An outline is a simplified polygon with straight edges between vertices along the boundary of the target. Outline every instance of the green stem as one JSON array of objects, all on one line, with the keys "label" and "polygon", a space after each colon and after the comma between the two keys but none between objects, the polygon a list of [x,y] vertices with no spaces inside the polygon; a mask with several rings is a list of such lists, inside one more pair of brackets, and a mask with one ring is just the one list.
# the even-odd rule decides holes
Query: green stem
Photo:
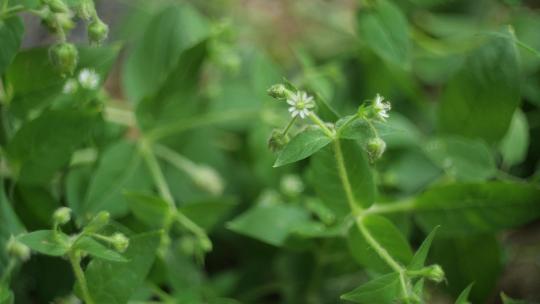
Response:
[{"label": "green stem", "polygon": [[314,112],[310,112],[308,115],[309,118],[317,125],[318,125],[329,138],[334,139],[335,137],[335,132],[334,132],[328,128],[325,124]]},{"label": "green stem", "polygon": [[181,225],[193,233],[198,239],[201,243],[202,246],[205,251],[210,251],[212,248],[212,244],[208,236],[205,231],[188,217],[181,212],[179,210],[176,214],[176,219],[180,225]]},{"label": "green stem", "polygon": [[111,107],[105,107],[104,112],[104,116],[107,121],[121,125],[132,127],[136,125],[136,121],[134,113],[132,111]]},{"label": "green stem", "polygon": [[172,210],[176,210],[176,206],[174,203],[174,199],[169,188],[167,184],[156,157],[149,142],[143,138],[140,141],[140,149],[143,156],[149,169],[153,179],[157,187],[161,197],[167,202]]},{"label": "green stem", "polygon": [[363,212],[362,215],[373,214],[380,214],[397,213],[409,211],[413,210],[416,206],[414,199],[408,199],[403,201],[393,203],[381,204],[374,204],[368,209]]},{"label": "green stem", "polygon": [[294,116],[290,121],[284,130],[283,129],[282,136],[285,136],[293,125],[297,118],[297,116]]},{"label": "green stem", "polygon": [[348,176],[347,171],[339,139],[334,139],[334,149],[335,155],[338,171],[339,176],[343,186],[343,188],[346,194],[347,201],[351,210],[354,214],[355,217],[361,213],[362,209],[356,202]]},{"label": "green stem", "polygon": [[10,259],[6,268],[4,271],[0,280],[0,286],[4,286],[4,285],[9,279],[10,278],[14,268],[15,268],[16,263],[16,259],[12,257]]},{"label": "green stem", "polygon": [[194,176],[196,173],[198,165],[189,159],[180,154],[173,150],[163,145],[155,144],[154,147],[154,151],[157,156],[168,162],[177,168],[181,170],[186,172],[190,176]]},{"label": "green stem", "polygon": [[343,130],[351,123],[359,117],[358,113],[356,113],[356,114],[349,117],[346,122],[342,124],[337,131],[338,136],[342,131]]},{"label": "green stem", "polygon": [[87,282],[83,271],[80,265],[80,257],[77,252],[71,251],[68,255],[72,267],[77,281],[81,290],[83,299],[84,300],[86,304],[94,304],[94,302],[91,297],[88,288]]}]

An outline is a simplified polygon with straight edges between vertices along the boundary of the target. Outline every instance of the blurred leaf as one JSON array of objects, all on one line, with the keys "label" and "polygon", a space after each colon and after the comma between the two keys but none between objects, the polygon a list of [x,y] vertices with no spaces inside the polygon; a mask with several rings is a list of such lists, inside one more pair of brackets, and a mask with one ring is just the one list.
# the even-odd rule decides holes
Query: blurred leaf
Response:
[{"label": "blurred leaf", "polygon": [[471,283],[461,292],[456,300],[455,304],[471,304],[468,300],[469,295],[472,287],[473,287],[474,283]]},{"label": "blurred leaf", "polygon": [[436,226],[429,234],[422,243],[414,255],[409,265],[408,264],[408,269],[413,270],[418,270],[425,266],[424,265],[434,237],[439,227],[440,226]]},{"label": "blurred leaf", "polygon": [[387,170],[383,176],[386,184],[394,185],[401,190],[409,193],[418,191],[430,183],[436,180],[443,172],[421,151],[417,151],[420,149],[412,149],[398,154],[395,158],[391,159]]},{"label": "blurred leaf", "polygon": [[439,113],[439,127],[442,132],[456,134],[472,138],[481,138],[490,143],[498,142],[506,133],[514,112],[520,101],[520,73],[516,49],[512,35],[506,31],[497,36],[493,36],[483,45],[470,54],[457,74],[450,80],[443,93]]},{"label": "blurred leaf", "polygon": [[[186,50],[192,48],[205,39],[209,34],[209,26],[206,20],[188,3],[183,2],[180,4],[170,5],[154,16],[140,40],[136,42],[124,65],[123,76],[123,85],[128,98],[131,102],[136,103],[156,92],[169,77],[171,71],[185,68],[185,62],[180,58]],[[182,89],[183,85],[180,79],[176,84]]]},{"label": "blurred leaf", "polygon": [[132,192],[127,192],[125,195],[127,199],[129,208],[136,218],[147,225],[156,228],[163,227],[169,212],[169,204],[159,197],[142,193]]},{"label": "blurred leaf", "polygon": [[150,184],[150,178],[143,165],[141,157],[135,145],[131,143],[123,141],[119,141],[107,149],[103,154],[90,183],[86,194],[85,201],[82,207],[81,214],[85,219],[89,219],[93,215],[99,211],[104,210],[111,212],[114,215],[124,214],[127,210],[127,205],[123,197],[123,193],[130,190],[137,191],[148,188]]},{"label": "blurred leaf", "polygon": [[39,230],[18,236],[17,240],[26,245],[33,250],[46,255],[57,256],[61,256],[67,253],[69,246],[70,242],[69,237],[63,233],[58,231],[48,230]]},{"label": "blurred leaf", "polygon": [[414,201],[415,217],[424,231],[430,231],[436,226],[441,225],[440,234],[444,236],[463,236],[493,231],[520,226],[540,217],[540,188],[530,184],[495,182],[482,183],[453,184],[433,187],[422,194]]},{"label": "blurred leaf", "polygon": [[13,59],[19,49],[24,31],[24,25],[20,17],[15,16],[8,18],[4,19],[0,19],[0,41],[2,41],[2,46],[0,49],[0,75],[2,75]]},{"label": "blurred leaf", "polygon": [[511,298],[508,296],[503,292],[502,291],[500,295],[503,303],[504,304],[530,304],[529,302],[522,300],[518,300]]},{"label": "blurred leaf", "polygon": [[396,299],[400,297],[401,292],[399,274],[397,273],[391,273],[379,277],[341,296],[341,299],[357,303],[370,304],[374,303],[383,304],[389,304],[396,303]]},{"label": "blurred leaf", "polygon": [[82,237],[75,243],[74,247],[81,250],[86,252],[92,256],[101,259],[109,261],[118,262],[127,262],[127,259],[117,252],[113,250],[109,249],[100,243],[93,239],[89,237]]},{"label": "blurred leaf", "polygon": [[221,220],[226,216],[228,212],[238,204],[228,199],[213,199],[209,200],[195,202],[184,204],[177,209],[191,219],[198,225],[204,229],[204,230],[209,231]]},{"label": "blurred leaf", "polygon": [[512,121],[508,130],[501,142],[499,148],[502,155],[504,164],[510,166],[518,164],[524,161],[527,155],[527,151],[529,144],[529,128],[526,116],[524,114],[521,110],[517,109],[513,116]]},{"label": "blurred leaf", "polygon": [[39,186],[31,186],[19,184],[16,189],[16,200],[17,204],[14,205],[15,211],[19,214],[22,221],[29,231],[49,228],[51,223],[51,215],[60,205],[60,204],[47,189],[47,187]]},{"label": "blurred leaf", "polygon": [[[339,174],[339,171],[335,155],[335,145],[326,147],[316,154],[311,158],[310,169],[308,174],[309,180],[313,188],[329,209],[333,210],[338,217],[342,217],[349,214],[350,208],[347,201],[347,196]],[[339,143],[341,149],[347,177],[350,184],[355,203],[364,208],[368,207],[374,202],[376,189],[371,170],[367,160],[366,152],[353,141],[349,140],[340,140]]]},{"label": "blurred leaf", "polygon": [[294,137],[283,149],[279,154],[273,167],[277,167],[292,163],[306,158],[310,156],[326,146],[332,141],[321,129],[317,128],[304,131]]},{"label": "blurred leaf", "polygon": [[[401,264],[406,265],[410,263],[413,256],[412,251],[407,240],[395,225],[386,218],[378,216],[370,215],[361,219],[365,228],[375,241],[381,245],[391,257]],[[373,248],[368,240],[360,230],[358,224],[351,226],[347,240],[352,255],[360,265],[376,271],[380,273],[385,273],[393,271],[383,259],[378,254]]]},{"label": "blurred leaf", "polygon": [[488,146],[481,141],[457,137],[446,137],[433,140],[427,144],[425,150],[428,156],[442,169],[451,176],[459,180],[468,181],[480,181],[485,180],[495,175],[496,171],[496,167],[494,158]]},{"label": "blurred leaf", "polygon": [[18,174],[18,180],[23,183],[34,184],[39,184],[48,182],[59,169],[68,164],[72,153],[85,141],[89,138],[92,128],[97,122],[99,117],[96,112],[70,111],[64,110],[46,112],[37,118],[22,125],[8,145],[7,149],[7,153],[12,165]]},{"label": "blurred leaf", "polygon": [[294,206],[286,205],[262,205],[255,206],[234,219],[228,224],[228,228],[236,232],[259,240],[275,246],[282,246],[285,242],[287,238],[294,230],[297,227],[309,219],[309,214],[304,210]]},{"label": "blurred leaf", "polygon": [[112,262],[99,259],[93,259],[89,264],[85,271],[88,286],[91,296],[96,303],[125,304],[144,281],[153,264],[162,233],[160,232],[151,232],[135,235],[130,237],[130,244],[123,256],[129,261],[124,263]]},{"label": "blurred leaf", "polygon": [[400,9],[391,2],[386,0],[378,0],[373,6],[369,6],[361,10],[358,14],[358,26],[360,39],[368,45],[376,54],[389,63],[400,66],[406,69],[410,68],[410,60],[411,56],[410,51],[411,48],[409,36],[409,26],[406,17],[400,10]]}]

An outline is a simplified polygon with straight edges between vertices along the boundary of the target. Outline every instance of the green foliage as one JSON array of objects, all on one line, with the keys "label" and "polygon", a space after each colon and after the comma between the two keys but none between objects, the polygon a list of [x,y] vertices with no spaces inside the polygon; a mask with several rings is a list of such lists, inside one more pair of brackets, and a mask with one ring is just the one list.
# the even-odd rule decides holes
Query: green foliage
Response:
[{"label": "green foliage", "polygon": [[18,49],[19,49],[24,31],[24,26],[20,17],[16,16],[14,17],[8,18],[0,21],[0,41],[2,41],[2,47],[0,50],[0,74],[3,74],[5,70],[9,65],[17,53]]}]

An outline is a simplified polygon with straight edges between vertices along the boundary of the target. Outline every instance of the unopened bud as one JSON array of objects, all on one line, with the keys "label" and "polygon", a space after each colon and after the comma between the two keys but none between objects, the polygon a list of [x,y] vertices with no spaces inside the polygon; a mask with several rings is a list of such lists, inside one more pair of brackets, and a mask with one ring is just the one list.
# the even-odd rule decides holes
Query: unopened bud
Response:
[{"label": "unopened bud", "polygon": [[301,193],[304,189],[304,185],[302,181],[299,176],[292,174],[288,174],[283,177],[280,182],[280,187],[282,192],[286,194],[291,196],[295,196]]},{"label": "unopened bud", "polygon": [[433,282],[439,283],[443,281],[445,277],[445,274],[441,266],[440,266],[436,264],[425,267],[421,270],[424,274],[423,276],[430,280],[435,281]]},{"label": "unopened bud", "polygon": [[6,251],[9,256],[12,257],[16,258],[22,261],[26,261],[30,258],[30,254],[31,254],[30,250],[27,246],[22,243],[18,241],[12,236],[11,236],[6,245]]},{"label": "unopened bud", "polygon": [[127,248],[129,245],[129,240],[124,234],[120,233],[116,233],[111,236],[111,240],[114,247],[118,252],[124,252]]},{"label": "unopened bud", "polygon": [[81,19],[85,20],[89,20],[96,14],[95,7],[93,0],[81,0],[78,5],[76,9],[77,14]]},{"label": "unopened bud", "polygon": [[52,63],[59,71],[62,75],[68,74],[72,74],[77,65],[78,59],[78,52],[76,48],[72,43],[59,43],[53,46],[49,50],[49,56]]},{"label": "unopened bud", "polygon": [[65,13],[69,12],[69,9],[67,5],[61,0],[43,0],[43,1],[51,10],[52,11],[56,13]]},{"label": "unopened bud", "polygon": [[193,173],[193,179],[195,184],[199,187],[205,190],[213,195],[218,195],[222,194],[224,187],[224,183],[221,177],[216,170],[210,167],[206,166],[198,166]]},{"label": "unopened bud", "polygon": [[268,141],[268,146],[271,151],[274,152],[280,151],[289,141],[289,137],[285,134],[284,136],[283,131],[275,129],[277,130],[273,130],[272,134]]},{"label": "unopened bud", "polygon": [[386,144],[381,138],[377,137],[373,138],[372,138],[367,142],[366,147],[367,152],[371,162],[373,162],[377,160],[382,156],[386,149]]},{"label": "unopened bud", "polygon": [[87,32],[90,42],[95,44],[99,44],[106,40],[108,36],[109,29],[108,25],[103,22],[98,18],[94,20],[88,25]]},{"label": "unopened bud", "polygon": [[66,207],[59,207],[53,214],[53,222],[58,225],[63,225],[67,223],[71,220],[71,209]]},{"label": "unopened bud", "polygon": [[85,232],[90,233],[96,232],[100,230],[105,226],[107,225],[110,219],[110,213],[106,211],[101,211],[96,215],[84,229]]},{"label": "unopened bud", "polygon": [[289,93],[290,93],[288,89],[282,84],[276,84],[272,86],[267,90],[268,95],[272,97],[280,100],[288,98]]}]

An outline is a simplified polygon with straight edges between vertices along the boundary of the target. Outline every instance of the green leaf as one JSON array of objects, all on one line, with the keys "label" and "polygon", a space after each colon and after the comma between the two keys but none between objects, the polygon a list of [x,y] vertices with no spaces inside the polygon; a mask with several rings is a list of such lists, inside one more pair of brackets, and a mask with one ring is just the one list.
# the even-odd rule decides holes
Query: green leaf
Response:
[{"label": "green leaf", "polygon": [[280,153],[273,167],[277,167],[292,163],[306,158],[310,156],[326,146],[332,141],[321,129],[309,129],[295,136],[283,149]]},{"label": "green leaf", "polygon": [[524,161],[527,155],[527,151],[529,144],[529,127],[526,116],[521,110],[517,109],[513,116],[512,121],[508,130],[501,142],[499,148],[503,158],[503,163],[508,166],[516,165]]},{"label": "green leaf", "polygon": [[384,60],[390,63],[406,69],[410,68],[411,53],[410,55],[411,43],[409,37],[409,26],[406,17],[400,10],[400,9],[391,2],[386,0],[378,0],[372,7],[368,7],[361,10],[358,15],[358,26],[360,39],[376,54]]},{"label": "green leaf", "polygon": [[124,141],[120,141],[109,147],[102,156],[98,166],[88,187],[84,204],[83,203],[81,214],[84,218],[89,219],[99,211],[105,210],[110,212],[114,215],[118,215],[126,213],[128,208],[122,193],[129,190],[138,191],[148,188],[150,184],[150,178],[145,169],[141,157],[134,144]]},{"label": "green leaf", "polygon": [[[193,47],[205,39],[209,34],[209,26],[207,21],[190,5],[186,3],[168,6],[159,13],[155,15],[145,31],[141,39],[137,41],[126,62],[123,73],[124,87],[129,100],[136,103],[153,94],[166,80],[172,70],[179,69],[177,64],[184,60],[178,59],[183,56],[184,51]],[[176,83],[180,90],[183,86],[181,78]]]},{"label": "green leaf", "polygon": [[521,183],[490,182],[486,183],[475,183],[453,184],[434,187],[428,190],[417,198],[414,203],[415,217],[424,231],[430,231],[440,224],[440,234],[444,236],[454,236],[496,231],[503,229],[520,226],[540,217],[540,188],[534,185]]},{"label": "green leaf", "polygon": [[[331,210],[339,217],[343,217],[349,214],[350,210],[344,186],[340,177],[338,165],[336,158],[335,145],[326,147],[312,157],[308,174],[308,178],[315,191],[327,206]],[[342,154],[347,176],[354,199],[354,204],[366,208],[372,204],[375,198],[376,191],[371,169],[368,163],[366,153],[358,144],[350,140],[338,140]]]},{"label": "green leaf", "polygon": [[449,82],[443,93],[442,99],[439,110],[439,124],[441,132],[456,134],[472,138],[481,138],[490,143],[494,143],[500,140],[506,133],[514,112],[519,104],[520,100],[520,73],[514,40],[510,33],[506,31],[497,36],[492,35],[488,42],[470,54],[459,71]]},{"label": "green leaf", "polygon": [[294,231],[296,227],[309,220],[309,214],[304,210],[294,206],[286,205],[260,205],[253,207],[234,219],[228,224],[228,228],[236,232],[259,240],[275,246],[282,246],[285,242],[288,236]]},{"label": "green leaf", "polygon": [[[404,265],[409,264],[413,256],[412,251],[407,240],[395,225],[385,217],[370,215],[361,219],[363,225],[372,238],[384,248],[391,257],[398,262]],[[358,224],[351,226],[348,236],[348,243],[350,251],[353,256],[358,263],[366,268],[374,270],[380,273],[386,273],[393,270],[388,265],[373,248],[369,241],[359,229]]]},{"label": "green leaf", "polygon": [[0,237],[3,237],[7,239],[10,235],[16,235],[20,233],[24,232],[25,229],[14,210],[6,196],[4,188],[3,183],[0,183],[0,223],[2,223],[0,226]]},{"label": "green leaf", "polygon": [[207,231],[211,230],[228,212],[238,204],[230,200],[226,199],[212,199],[208,200],[190,203],[184,204],[177,209],[191,219],[198,225],[202,228]]},{"label": "green leaf", "polygon": [[70,247],[70,243],[69,236],[57,231],[49,230],[39,230],[37,231],[31,232],[17,237],[18,241],[19,241],[26,245],[33,250],[46,255],[56,256],[60,256],[64,255],[68,251]]},{"label": "green leaf", "polygon": [[157,196],[134,192],[128,192],[124,194],[127,199],[129,208],[135,217],[142,222],[151,227],[157,228],[163,226],[170,211],[169,204],[164,200]]},{"label": "green leaf", "polygon": [[434,238],[436,233],[440,226],[436,226],[425,239],[422,243],[421,245],[414,255],[408,267],[409,270],[418,270],[424,267],[425,262],[433,239]]},{"label": "green leaf", "polygon": [[471,304],[468,300],[469,295],[472,287],[473,287],[474,283],[471,283],[462,291],[456,300],[455,304]]},{"label": "green leaf", "polygon": [[425,150],[428,155],[441,169],[445,170],[447,174],[459,180],[466,181],[482,181],[494,176],[497,171],[494,158],[488,146],[481,141],[457,137],[446,137],[433,140],[427,144]]},{"label": "green leaf", "polygon": [[341,299],[351,301],[357,303],[371,304],[375,303],[382,304],[389,304],[396,303],[396,301],[400,296],[401,291],[400,286],[400,279],[398,273],[391,273],[379,277],[341,296]]},{"label": "green leaf", "polygon": [[14,302],[14,295],[12,291],[7,287],[2,285],[0,285],[0,304],[13,304]]},{"label": "green leaf", "polygon": [[83,237],[77,241],[74,246],[78,249],[82,250],[94,257],[97,258],[109,261],[118,262],[127,262],[127,259],[117,252],[113,250],[109,249],[100,243],[93,239],[89,237]]},{"label": "green leaf", "polygon": [[2,46],[0,49],[0,74],[1,76],[12,61],[16,54],[19,49],[24,31],[24,25],[20,17],[16,16],[4,19],[0,19],[0,41],[2,41]]},{"label": "green leaf", "polygon": [[31,184],[36,184],[48,182],[59,169],[68,164],[72,153],[85,141],[89,138],[92,128],[98,121],[98,113],[94,112],[89,112],[65,110],[58,110],[54,111],[48,111],[37,118],[23,125],[16,133],[13,138],[8,144],[7,153],[12,165],[18,174],[18,178],[19,182]]},{"label": "green leaf", "polygon": [[130,244],[124,256],[129,262],[121,263],[108,261],[99,259],[95,259],[91,261],[85,271],[88,286],[91,296],[96,303],[123,304],[127,303],[130,298],[137,290],[144,281],[154,261],[162,233],[160,232],[153,232],[135,235],[130,237]]},{"label": "green leaf", "polygon": [[504,304],[530,304],[529,302],[522,300],[518,300],[511,298],[508,296],[503,292],[502,291],[500,295],[503,303]]}]

